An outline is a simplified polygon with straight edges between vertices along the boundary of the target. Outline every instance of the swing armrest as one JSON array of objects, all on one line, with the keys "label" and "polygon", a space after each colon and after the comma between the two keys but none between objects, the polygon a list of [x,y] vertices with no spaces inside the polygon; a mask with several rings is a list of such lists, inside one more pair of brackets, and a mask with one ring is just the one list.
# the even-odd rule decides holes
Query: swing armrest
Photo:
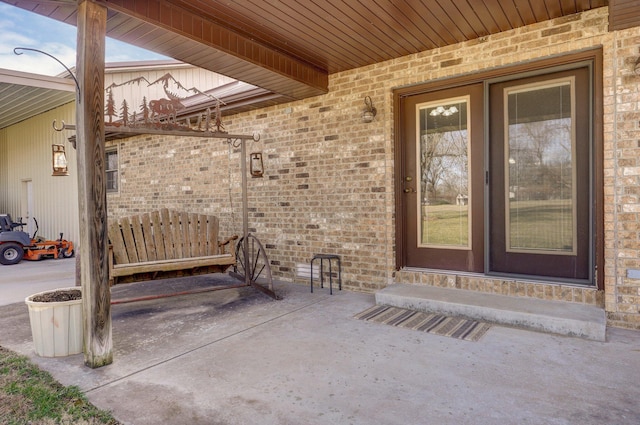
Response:
[{"label": "swing armrest", "polygon": [[228,238],[223,241],[219,242],[218,245],[220,247],[220,251],[223,253],[226,251],[224,247],[224,246],[230,244],[232,240],[233,241],[238,239],[238,235],[234,235]]}]

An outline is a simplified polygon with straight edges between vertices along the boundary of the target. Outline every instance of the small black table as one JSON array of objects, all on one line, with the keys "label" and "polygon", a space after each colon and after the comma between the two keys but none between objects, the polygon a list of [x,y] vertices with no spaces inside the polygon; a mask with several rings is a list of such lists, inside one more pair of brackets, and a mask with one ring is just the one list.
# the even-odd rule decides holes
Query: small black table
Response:
[{"label": "small black table", "polygon": [[320,260],[320,287],[323,288],[324,279],[323,270],[323,264],[324,260],[328,260],[329,266],[329,279],[330,295],[332,295],[332,262],[333,260],[337,261],[338,269],[338,275],[339,289],[340,291],[342,286],[341,277],[341,261],[340,256],[333,254],[315,254],[311,261],[311,270],[310,279],[311,293],[313,293],[313,264],[315,260]]}]

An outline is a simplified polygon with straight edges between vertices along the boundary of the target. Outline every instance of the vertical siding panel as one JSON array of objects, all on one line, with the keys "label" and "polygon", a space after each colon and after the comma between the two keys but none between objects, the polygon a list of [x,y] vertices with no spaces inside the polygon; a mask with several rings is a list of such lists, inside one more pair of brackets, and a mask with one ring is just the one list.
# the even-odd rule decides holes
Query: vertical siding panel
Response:
[{"label": "vertical siding panel", "polygon": [[7,170],[8,164],[7,141],[7,133],[6,129],[0,129],[0,213],[8,211],[8,205],[9,199],[8,194],[6,189],[8,186],[8,179]]},{"label": "vertical siding panel", "polygon": [[[105,76],[105,87],[110,87],[118,115],[110,118],[114,121],[121,120],[120,113],[123,101],[126,99],[131,115],[135,110],[138,115],[144,96],[147,101],[157,99],[168,98],[161,83],[150,86],[145,82],[126,84],[143,74],[149,83],[155,82],[168,73],[186,89],[196,88],[201,91],[206,91],[234,81],[230,78],[210,71],[191,66],[179,65],[172,65],[159,68],[149,68],[141,70],[132,70],[128,68],[110,70]],[[169,85],[168,90],[180,96],[188,97],[196,94],[196,92],[190,92],[178,89],[175,85]],[[109,122],[110,117],[105,117],[105,121]]]},{"label": "vertical siding panel", "polygon": [[[75,123],[75,107],[72,102],[7,128],[3,130],[2,149],[3,157],[12,159],[2,164],[4,179],[3,186],[6,190],[3,196],[6,200],[2,204],[2,213],[6,212],[16,219],[23,215],[23,204],[27,204],[24,193],[25,181],[32,181],[33,188],[34,210],[31,215],[38,220],[40,228],[37,235],[56,240],[62,231],[65,238],[77,242],[79,233],[78,221],[76,152],[66,138],[75,134],[71,131],[55,132],[52,127],[53,120],[57,120],[59,126],[62,120],[70,124]],[[53,177],[51,147],[53,143],[65,145],[70,176]]]}]

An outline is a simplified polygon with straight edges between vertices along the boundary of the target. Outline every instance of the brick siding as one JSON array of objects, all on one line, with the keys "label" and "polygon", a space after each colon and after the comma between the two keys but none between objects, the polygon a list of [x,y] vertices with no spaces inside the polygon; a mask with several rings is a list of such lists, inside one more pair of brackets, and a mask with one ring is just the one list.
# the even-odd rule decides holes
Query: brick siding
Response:
[{"label": "brick siding", "polygon": [[[514,295],[604,305],[611,325],[640,328],[640,279],[627,278],[627,269],[640,269],[639,217],[640,213],[640,111],[639,77],[633,74],[633,64],[640,53],[640,28],[608,33],[607,7],[558,19],[329,76],[329,94],[310,99],[225,117],[224,125],[231,134],[260,134],[260,142],[248,142],[247,152],[263,152],[265,177],[249,179],[249,226],[267,248],[275,277],[293,282],[298,265],[308,263],[314,253],[333,253],[342,256],[343,285],[350,290],[374,291],[394,282],[427,284]],[[401,87],[596,47],[604,48],[604,78],[605,278],[605,293],[587,288],[451,274],[395,270],[395,230],[393,89]],[[229,145],[225,140],[152,136],[140,136],[117,142],[120,154],[120,193],[108,194],[109,215],[118,216],[165,207],[219,215],[222,235],[242,232],[241,191],[238,148]],[[365,96],[370,96],[378,112],[374,122],[366,124],[361,119]]]}]

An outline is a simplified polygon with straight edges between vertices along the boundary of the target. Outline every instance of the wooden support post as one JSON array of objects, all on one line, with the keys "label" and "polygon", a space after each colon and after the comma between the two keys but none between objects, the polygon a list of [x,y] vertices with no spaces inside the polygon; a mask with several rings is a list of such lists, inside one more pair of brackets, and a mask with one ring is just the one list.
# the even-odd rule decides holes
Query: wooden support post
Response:
[{"label": "wooden support post", "polygon": [[104,108],[104,77],[106,25],[107,9],[92,0],[79,0],[78,4],[77,23],[77,57],[76,70],[79,87],[76,109],[77,131],[77,152],[78,188],[80,220],[80,279],[83,292],[84,352],[85,365],[95,368],[110,364],[113,360],[112,345],[112,329],[110,300],[110,289],[108,283],[108,250],[105,163]]}]

